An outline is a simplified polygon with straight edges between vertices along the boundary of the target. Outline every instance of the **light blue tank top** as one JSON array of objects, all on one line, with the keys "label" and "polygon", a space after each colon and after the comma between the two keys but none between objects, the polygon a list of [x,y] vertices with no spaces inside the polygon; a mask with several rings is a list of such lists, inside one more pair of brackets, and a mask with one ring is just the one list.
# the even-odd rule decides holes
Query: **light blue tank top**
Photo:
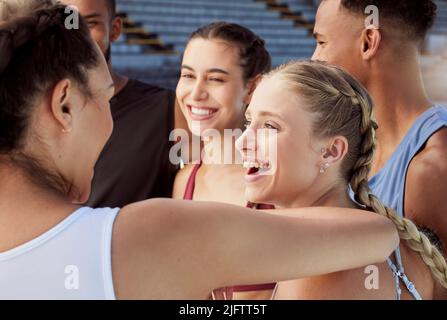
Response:
[{"label": "light blue tank top", "polygon": [[412,126],[395,151],[390,159],[380,171],[369,180],[370,187],[373,192],[383,203],[397,211],[402,216],[404,216],[404,197],[406,176],[410,163],[432,135],[447,125],[447,108],[440,106],[436,106],[429,109],[420,116]]},{"label": "light blue tank top", "polygon": [[79,209],[50,230],[33,240],[6,252],[0,253],[0,299],[5,300],[15,299],[22,300],[111,300],[115,299],[112,277],[111,258],[111,244],[113,225],[119,210],[106,208],[98,209],[84,207]]},{"label": "light blue tank top", "polygon": [[[385,205],[396,210],[400,216],[404,217],[404,199],[406,175],[410,164],[412,160],[431,137],[434,134],[442,128],[447,126],[447,108],[440,106],[436,106],[429,109],[419,116],[397,148],[390,159],[380,171],[368,181],[372,191]],[[409,291],[415,299],[422,299],[411,281],[406,277],[399,249],[397,249],[395,253],[397,267],[390,259],[386,260],[394,275],[395,279],[397,294],[397,298],[400,299],[401,291],[399,284],[401,279]]]}]

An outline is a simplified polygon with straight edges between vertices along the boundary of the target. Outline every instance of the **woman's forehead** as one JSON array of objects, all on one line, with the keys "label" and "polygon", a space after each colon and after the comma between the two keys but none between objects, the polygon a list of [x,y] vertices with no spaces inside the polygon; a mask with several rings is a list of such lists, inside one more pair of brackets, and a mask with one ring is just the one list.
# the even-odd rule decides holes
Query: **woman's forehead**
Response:
[{"label": "woman's forehead", "polygon": [[296,115],[302,114],[305,109],[304,107],[308,104],[304,97],[299,93],[298,89],[287,83],[287,81],[280,77],[276,76],[270,76],[263,79],[255,91],[248,110],[249,114],[271,112],[280,115],[286,122],[289,117],[292,121]]},{"label": "woman's forehead", "polygon": [[183,59],[183,64],[192,64],[198,67],[214,68],[219,67],[225,67],[229,68],[240,67],[240,61],[239,48],[235,45],[223,40],[217,39],[212,39],[210,40],[201,38],[197,38],[190,41],[185,51]]}]

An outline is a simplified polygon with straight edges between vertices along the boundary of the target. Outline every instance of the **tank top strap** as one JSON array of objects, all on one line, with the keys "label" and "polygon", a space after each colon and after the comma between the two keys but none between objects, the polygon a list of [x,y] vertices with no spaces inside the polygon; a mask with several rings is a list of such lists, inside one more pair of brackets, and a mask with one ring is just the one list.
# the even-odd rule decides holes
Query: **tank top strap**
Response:
[{"label": "tank top strap", "polygon": [[379,172],[369,180],[369,184],[374,194],[385,204],[389,207],[395,209],[400,216],[404,216],[404,199],[406,175],[411,162],[431,137],[438,131],[447,125],[447,108],[440,106],[434,106],[426,111],[417,119],[403,139],[389,160]]},{"label": "tank top strap", "polygon": [[194,166],[188,179],[183,199],[186,200],[193,200],[194,195],[195,185],[196,176],[198,171],[202,165],[201,161],[199,164],[194,165]]},{"label": "tank top strap", "polygon": [[397,260],[397,266],[392,262],[390,258],[387,259],[387,263],[393,274],[394,278],[395,285],[396,291],[396,299],[401,300],[402,289],[400,287],[400,281],[403,281],[407,289],[412,296],[416,300],[422,300],[421,296],[417,290],[414,284],[409,280],[404,271],[400,255],[400,248],[395,251],[396,262]]},{"label": "tank top strap", "polygon": [[6,252],[0,253],[0,299],[25,300],[112,300],[116,299],[113,281],[112,264],[112,249],[113,227],[120,208],[99,208],[81,207],[49,230],[35,238],[21,245]]}]

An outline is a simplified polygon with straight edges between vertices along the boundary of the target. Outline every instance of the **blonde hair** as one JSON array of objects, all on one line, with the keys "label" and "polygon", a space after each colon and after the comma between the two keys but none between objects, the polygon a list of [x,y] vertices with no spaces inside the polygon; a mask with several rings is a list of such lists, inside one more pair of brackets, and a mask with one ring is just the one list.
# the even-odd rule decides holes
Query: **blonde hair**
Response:
[{"label": "blonde hair", "polygon": [[341,165],[341,176],[351,187],[355,195],[355,200],[367,210],[375,212],[392,220],[396,226],[400,236],[412,250],[418,252],[435,277],[447,289],[447,266],[446,261],[442,254],[418,228],[411,220],[401,217],[392,209],[385,206],[371,191],[368,184],[368,179],[375,147],[375,132],[377,125],[373,118],[373,102],[365,88],[346,72],[339,68],[321,62],[309,61],[300,61],[283,65],[269,73],[266,77],[278,76],[300,95],[306,99],[309,104],[308,108],[310,112],[314,114],[313,134],[319,137],[325,137],[344,136],[348,141],[348,152]]}]

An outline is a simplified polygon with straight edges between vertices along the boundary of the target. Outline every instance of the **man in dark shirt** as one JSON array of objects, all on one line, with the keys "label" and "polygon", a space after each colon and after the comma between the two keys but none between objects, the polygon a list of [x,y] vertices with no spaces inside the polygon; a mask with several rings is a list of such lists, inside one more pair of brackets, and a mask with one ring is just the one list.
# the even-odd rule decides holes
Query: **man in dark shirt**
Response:
[{"label": "man in dark shirt", "polygon": [[108,143],[105,147],[95,168],[95,176],[92,183],[92,193],[87,205],[94,207],[122,207],[130,203],[156,197],[171,197],[173,183],[177,169],[169,160],[169,151],[172,145],[169,139],[170,132],[175,128],[187,128],[186,124],[179,109],[176,105],[175,93],[169,90],[163,89],[121,76],[113,72],[111,62],[111,44],[120,37],[122,29],[122,19],[116,16],[116,7],[115,0],[63,0],[64,3],[75,6],[88,23],[93,38],[98,44],[105,56],[116,87],[115,95],[111,102],[111,110],[114,121],[114,131]]}]

